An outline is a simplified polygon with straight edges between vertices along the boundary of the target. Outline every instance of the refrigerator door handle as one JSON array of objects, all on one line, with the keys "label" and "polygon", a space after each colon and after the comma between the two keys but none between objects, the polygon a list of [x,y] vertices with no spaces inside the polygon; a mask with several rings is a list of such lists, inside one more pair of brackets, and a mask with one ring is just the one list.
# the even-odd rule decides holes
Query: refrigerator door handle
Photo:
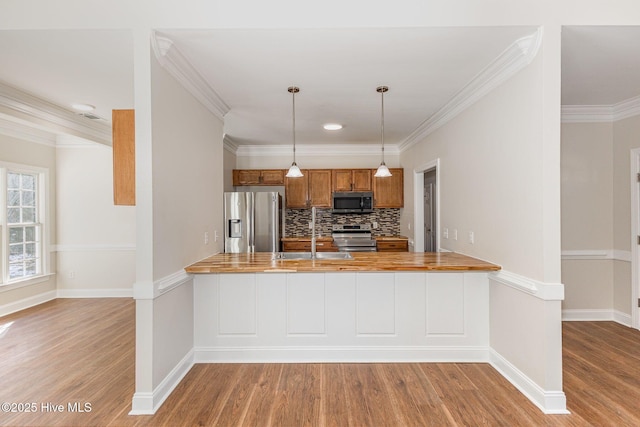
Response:
[{"label": "refrigerator door handle", "polygon": [[278,199],[274,194],[272,197],[271,209],[272,210],[271,215],[271,227],[272,245],[271,252],[278,252],[279,243],[278,240],[279,233],[278,232],[279,228],[278,219],[279,221],[278,214]]},{"label": "refrigerator door handle", "polygon": [[255,252],[255,202],[253,193],[247,193],[247,206],[248,236],[248,252]]}]

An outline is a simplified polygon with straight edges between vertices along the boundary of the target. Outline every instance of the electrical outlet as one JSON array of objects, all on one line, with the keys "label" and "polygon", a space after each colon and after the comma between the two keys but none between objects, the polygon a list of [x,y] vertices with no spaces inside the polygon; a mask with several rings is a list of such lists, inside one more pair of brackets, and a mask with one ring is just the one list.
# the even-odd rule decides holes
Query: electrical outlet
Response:
[{"label": "electrical outlet", "polygon": [[453,239],[457,241],[458,239],[458,233],[457,229],[454,229],[453,232]]},{"label": "electrical outlet", "polygon": [[443,233],[443,237],[446,239],[450,238],[449,237],[449,232],[448,228],[444,228]]},{"label": "electrical outlet", "polygon": [[474,244],[474,233],[475,232],[471,231],[469,232],[468,233],[468,241],[470,244]]},{"label": "electrical outlet", "polygon": [[308,227],[311,231],[312,227],[312,222],[309,222],[308,225]]},{"label": "electrical outlet", "polygon": [[74,279],[75,277],[75,271],[72,270],[68,272],[68,278],[70,279]]},{"label": "electrical outlet", "polygon": [[378,228],[378,224],[377,222],[373,222],[372,225],[373,229],[377,229]]},{"label": "electrical outlet", "polygon": [[214,242],[217,242],[219,237],[218,231],[216,229],[214,232]]},{"label": "electrical outlet", "polygon": [[209,242],[209,235],[208,231],[205,231],[204,234],[204,243],[206,246]]}]

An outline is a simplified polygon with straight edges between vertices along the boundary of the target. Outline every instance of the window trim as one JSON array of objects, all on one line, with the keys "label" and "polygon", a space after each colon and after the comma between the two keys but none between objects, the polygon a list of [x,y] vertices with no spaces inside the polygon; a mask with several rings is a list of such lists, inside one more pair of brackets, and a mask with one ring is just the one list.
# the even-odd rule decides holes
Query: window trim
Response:
[{"label": "window trim", "polygon": [[[47,168],[16,163],[0,161],[0,290],[3,291],[42,282],[52,275],[51,268],[50,237],[51,220],[50,209],[49,169]],[[37,174],[37,202],[38,206],[36,222],[41,224],[41,245],[40,250],[41,266],[40,273],[36,275],[9,280],[9,263],[8,259],[9,249],[9,238],[7,218],[7,175],[8,171],[19,173],[32,174]]]}]

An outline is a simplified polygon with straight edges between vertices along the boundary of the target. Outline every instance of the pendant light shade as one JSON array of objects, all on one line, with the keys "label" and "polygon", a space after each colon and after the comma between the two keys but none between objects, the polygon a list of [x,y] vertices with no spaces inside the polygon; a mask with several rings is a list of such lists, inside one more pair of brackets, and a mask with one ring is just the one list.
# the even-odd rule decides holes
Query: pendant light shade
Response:
[{"label": "pendant light shade", "polygon": [[377,172],[373,175],[376,177],[388,177],[392,176],[391,172],[390,171],[386,165],[382,162],[376,171]]},{"label": "pendant light shade", "polygon": [[295,132],[295,94],[301,90],[296,86],[292,86],[287,89],[292,95],[292,113],[293,121],[292,119],[293,127],[292,131],[293,139],[293,161],[285,177],[294,178],[304,176],[296,163],[296,159],[295,155],[296,151],[295,145],[296,141]]},{"label": "pendant light shade", "polygon": [[381,94],[381,144],[382,158],[381,163],[376,172],[374,176],[377,177],[388,177],[393,176],[389,170],[384,161],[384,93],[390,89],[386,86],[380,86],[375,90]]}]

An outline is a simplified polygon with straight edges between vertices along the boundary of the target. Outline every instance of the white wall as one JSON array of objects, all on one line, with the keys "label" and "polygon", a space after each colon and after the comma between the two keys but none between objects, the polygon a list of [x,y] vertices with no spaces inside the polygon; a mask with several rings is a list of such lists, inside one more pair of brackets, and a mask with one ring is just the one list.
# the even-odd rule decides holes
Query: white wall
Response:
[{"label": "white wall", "polygon": [[[56,154],[55,147],[32,142],[0,133],[0,160],[8,162],[40,167],[49,170],[49,213],[50,227],[48,231],[51,245],[55,245],[57,241],[56,226]],[[16,288],[12,286],[10,291],[0,287],[0,315],[19,310],[55,297],[56,283],[56,276],[52,275],[42,282],[28,286]],[[56,254],[51,252],[49,261],[51,273],[56,273]]]},{"label": "white wall", "polygon": [[[555,90],[559,92],[559,82],[548,78],[549,70],[560,66],[558,56],[550,60],[548,56],[559,50],[559,36],[552,34],[551,38],[545,37],[542,49],[529,65],[419,143],[401,153],[400,160],[405,170],[405,207],[402,230],[413,236],[407,226],[413,219],[413,170],[439,158],[441,231],[448,227],[449,239],[441,238],[441,246],[445,249],[463,253],[501,265],[504,271],[490,276],[490,345],[494,355],[493,362],[509,379],[547,411],[563,411],[565,406],[562,385],[560,302],[562,295],[559,273],[560,257],[560,236],[558,231],[554,240],[551,231],[560,229],[547,218],[554,212],[557,219],[560,214],[560,200],[555,198],[555,189],[559,187],[560,136],[546,120],[559,121],[559,103],[550,109],[557,112],[557,117],[542,117],[549,99],[543,95],[545,85],[556,85]],[[476,237],[472,245],[466,237],[471,230]],[[457,229],[458,240],[452,238]]]},{"label": "white wall", "polygon": [[565,319],[614,319],[630,325],[632,305],[631,258],[631,178],[630,161],[631,149],[640,147],[640,115],[629,118],[612,122],[588,123],[563,123],[562,128],[562,247],[563,251],[562,274],[566,290],[566,296],[563,306]]},{"label": "white wall", "polygon": [[237,162],[235,153],[227,149],[223,149],[223,162],[224,166],[223,177],[223,191],[234,191],[233,182],[233,177],[232,173],[233,169],[236,169],[236,164]]},{"label": "white wall", "polygon": [[135,216],[135,206],[115,206],[113,200],[113,164],[111,147],[100,144],[86,142],[69,145],[61,145],[57,150],[57,171],[58,193],[57,213],[58,245],[58,290],[60,296],[132,296],[133,286],[135,279],[135,247],[136,243]]},{"label": "white wall", "polygon": [[[403,152],[400,159],[405,171],[405,216],[413,212],[413,169],[440,158],[440,178],[441,246],[445,249],[463,253],[497,263],[507,270],[529,277],[542,279],[544,267],[542,257],[543,245],[541,233],[543,222],[540,203],[542,198],[542,164],[540,112],[541,62],[539,58],[514,77],[430,135],[422,142]],[[474,232],[475,244],[469,244],[467,238],[469,230]],[[449,239],[442,238],[443,228],[449,228]],[[406,226],[407,220],[403,219],[403,230],[409,232]],[[453,238],[454,229],[458,234],[458,241]]]},{"label": "white wall", "polygon": [[562,280],[565,286],[565,299],[562,306],[566,316],[577,315],[576,310],[589,310],[595,314],[599,310],[613,310],[613,259],[580,259],[585,257],[596,258],[598,253],[613,253],[613,125],[610,121],[601,123],[562,123],[562,136],[561,190],[562,198]]},{"label": "white wall", "polygon": [[[375,169],[379,166],[381,159],[381,155],[379,147],[375,149],[368,149],[362,148],[357,151],[352,153],[346,152],[337,147],[334,149],[325,149],[322,153],[313,151],[313,152],[305,155],[305,148],[297,145],[296,152],[296,162],[301,169],[327,169],[350,168],[368,168]],[[287,169],[291,166],[292,160],[292,151],[284,151],[283,155],[263,155],[259,154],[249,155],[237,155],[237,169],[259,169],[264,168]],[[390,167],[399,167],[400,162],[398,154],[389,154],[385,153],[385,163]],[[335,154],[339,151],[342,154]]]},{"label": "white wall", "polygon": [[[133,400],[133,413],[153,412],[191,366],[193,344],[193,280],[183,271],[184,267],[221,250],[222,240],[215,241],[215,232],[222,234],[223,150],[223,138],[222,123],[179,84],[152,56],[150,60],[151,106],[151,141],[152,162],[140,171],[143,180],[151,173],[151,198],[147,193],[143,203],[152,202],[152,209],[145,208],[141,215],[152,222],[152,251],[150,259],[143,253],[138,258],[139,278],[152,271],[152,283],[141,280],[136,283],[137,323],[136,393]],[[140,140],[136,133],[136,145],[149,149],[144,134]],[[204,232],[209,232],[209,243],[204,243]],[[149,77],[137,76],[141,81]],[[143,191],[150,189],[143,185]]]},{"label": "white wall", "polygon": [[[631,249],[632,238],[631,233],[631,186],[630,153],[631,149],[640,147],[640,115],[613,122],[613,160],[614,164],[613,183],[613,249],[628,253]],[[631,303],[631,263],[617,260],[614,264],[614,292],[613,299],[614,310],[624,313],[630,314],[632,307],[638,306]]]},{"label": "white wall", "polygon": [[[156,280],[181,270],[192,263],[223,249],[222,240],[214,241],[214,232],[222,233],[223,220],[222,215],[223,166],[222,123],[190,94],[154,60],[152,70],[154,92],[152,97],[153,107],[153,178],[154,276]],[[208,245],[204,243],[204,232],[209,232],[210,238]]]}]

